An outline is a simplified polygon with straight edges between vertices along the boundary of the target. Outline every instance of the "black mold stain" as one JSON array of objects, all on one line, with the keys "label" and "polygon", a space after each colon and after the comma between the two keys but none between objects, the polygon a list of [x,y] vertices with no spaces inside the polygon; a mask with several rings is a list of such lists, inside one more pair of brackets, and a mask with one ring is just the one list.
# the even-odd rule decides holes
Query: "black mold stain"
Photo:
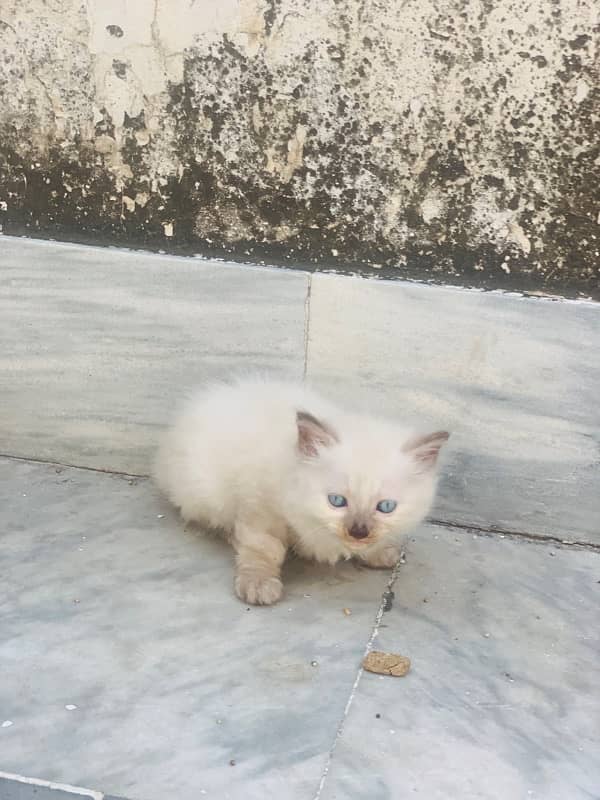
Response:
[{"label": "black mold stain", "polygon": [[587,34],[581,34],[574,39],[569,42],[569,46],[574,50],[583,48],[592,38]]},{"label": "black mold stain", "polygon": [[117,38],[121,38],[124,34],[123,29],[119,26],[114,24],[110,24],[106,26],[107,32],[112,36]]},{"label": "black mold stain", "polygon": [[271,33],[275,20],[276,20],[279,0],[267,0],[266,4],[266,8],[263,14],[263,17],[265,25],[265,32],[267,36]]},{"label": "black mold stain", "polygon": [[100,112],[102,119],[95,124],[95,136],[106,135],[114,139],[115,135],[115,126],[109,114],[105,108],[101,108]]},{"label": "black mold stain", "polygon": [[116,76],[122,79],[126,79],[127,73],[128,64],[125,62],[117,59],[113,59],[112,66],[114,72]]},{"label": "black mold stain", "polygon": [[[174,132],[171,146],[182,167],[156,189],[151,180],[150,138],[144,113],[114,121],[103,108],[91,142],[76,137],[66,146],[51,139],[43,155],[23,146],[35,130],[35,118],[20,132],[8,122],[0,127],[0,198],[8,203],[0,218],[5,232],[134,246],[312,268],[328,268],[364,274],[600,297],[597,209],[600,200],[597,179],[594,110],[600,98],[594,88],[575,110],[563,83],[585,75],[591,88],[595,83],[584,60],[582,36],[570,42],[560,71],[550,89],[554,114],[547,120],[548,97],[522,104],[508,93],[511,75],[499,74],[489,87],[467,72],[463,84],[464,98],[456,107],[457,123],[449,130],[439,113],[407,109],[373,111],[368,97],[377,75],[373,70],[374,50],[388,46],[365,35],[361,54],[352,62],[339,42],[310,42],[301,58],[286,71],[273,72],[262,49],[249,58],[226,36],[201,52],[186,52],[184,81],[170,86],[166,119]],[[492,242],[476,217],[481,196],[493,198],[494,209],[513,212],[532,244],[529,254],[508,238],[502,246]],[[428,46],[443,65],[456,61],[453,27],[446,17],[432,22]],[[131,175],[118,186],[108,157],[97,146],[100,136],[112,139]],[[430,147],[422,165],[414,173],[414,118],[419,120]],[[561,202],[550,204],[538,186],[549,161]],[[298,129],[305,130],[302,159],[288,176],[285,167]],[[424,222],[422,204],[434,191],[444,206],[439,216]],[[493,139],[498,160],[480,172],[475,168],[488,140]],[[267,35],[277,23],[278,1],[270,0],[263,17]],[[329,106],[322,110],[316,84],[332,75]],[[487,59],[484,35],[470,37],[472,57]],[[536,52],[518,51],[533,71],[549,65]],[[498,92],[503,94],[503,124],[499,126],[492,113]],[[128,63],[114,59],[113,70],[125,79]],[[123,199],[142,195],[145,203],[124,208]],[[174,236],[165,239],[165,222],[174,224]],[[397,211],[389,212],[391,194],[398,195]],[[351,29],[352,20],[340,17],[340,29]],[[540,212],[550,220],[538,231]]]}]

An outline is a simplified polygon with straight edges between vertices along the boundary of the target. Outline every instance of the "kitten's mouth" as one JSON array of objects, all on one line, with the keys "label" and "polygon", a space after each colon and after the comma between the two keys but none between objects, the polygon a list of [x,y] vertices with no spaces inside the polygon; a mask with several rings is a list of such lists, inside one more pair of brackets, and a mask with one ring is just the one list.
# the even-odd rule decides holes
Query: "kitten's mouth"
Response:
[{"label": "kitten's mouth", "polygon": [[345,543],[352,549],[359,550],[374,544],[375,539],[371,537],[365,538],[358,540],[355,538],[348,535],[344,536]]}]

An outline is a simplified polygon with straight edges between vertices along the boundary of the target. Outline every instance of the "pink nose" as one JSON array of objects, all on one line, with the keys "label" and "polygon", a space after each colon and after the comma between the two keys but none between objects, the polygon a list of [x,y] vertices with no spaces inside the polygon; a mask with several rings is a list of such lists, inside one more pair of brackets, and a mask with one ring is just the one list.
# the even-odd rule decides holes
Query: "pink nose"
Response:
[{"label": "pink nose", "polygon": [[355,524],[349,529],[350,536],[356,539],[363,539],[368,537],[369,533],[368,528],[364,525],[359,525]]}]

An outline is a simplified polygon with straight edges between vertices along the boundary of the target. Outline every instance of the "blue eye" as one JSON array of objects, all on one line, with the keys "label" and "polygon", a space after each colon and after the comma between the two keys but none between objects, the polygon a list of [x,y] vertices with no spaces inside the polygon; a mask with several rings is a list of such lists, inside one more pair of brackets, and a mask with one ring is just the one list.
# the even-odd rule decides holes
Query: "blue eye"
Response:
[{"label": "blue eye", "polygon": [[344,507],[348,505],[346,498],[343,496],[335,494],[328,495],[328,500],[331,505],[336,508],[340,508]]},{"label": "blue eye", "polygon": [[376,507],[378,511],[388,514],[393,512],[397,506],[397,502],[393,500],[387,499],[379,502]]}]

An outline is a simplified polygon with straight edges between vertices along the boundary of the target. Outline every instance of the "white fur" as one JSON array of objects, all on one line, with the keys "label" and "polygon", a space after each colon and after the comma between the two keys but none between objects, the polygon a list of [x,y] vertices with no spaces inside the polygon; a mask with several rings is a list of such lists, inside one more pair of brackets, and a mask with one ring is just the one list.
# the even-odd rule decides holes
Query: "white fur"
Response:
[{"label": "white fur", "polygon": [[[163,439],[155,464],[155,480],[186,521],[193,521],[225,532],[237,553],[236,591],[247,602],[270,603],[281,596],[280,567],[288,548],[294,548],[301,556],[331,563],[354,555],[372,566],[390,566],[397,560],[396,535],[420,522],[429,510],[435,493],[437,448],[434,453],[410,446],[415,435],[390,422],[344,412],[304,386],[258,378],[207,386],[185,408]],[[298,412],[307,412],[335,434],[335,439],[318,445],[314,453],[300,452]],[[368,538],[357,541],[348,533],[355,522],[368,527]],[[393,499],[399,504],[392,514],[383,514],[375,509],[382,499]],[[329,494],[341,494],[349,500],[347,508],[333,508],[328,501]]]}]

